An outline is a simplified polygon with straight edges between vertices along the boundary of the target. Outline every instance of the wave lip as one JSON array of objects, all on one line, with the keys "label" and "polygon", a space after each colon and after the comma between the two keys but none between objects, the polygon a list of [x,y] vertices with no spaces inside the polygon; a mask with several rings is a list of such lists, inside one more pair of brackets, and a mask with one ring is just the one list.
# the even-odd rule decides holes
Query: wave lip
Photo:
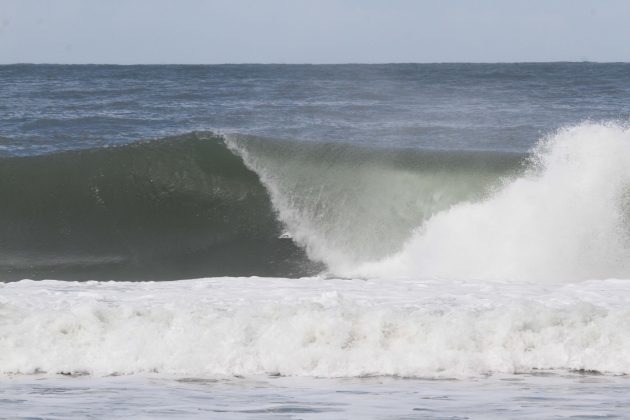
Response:
[{"label": "wave lip", "polygon": [[158,283],[40,282],[24,281],[0,285],[1,340],[0,371],[4,374],[58,373],[99,375],[138,374],[203,377],[268,374],[295,376],[346,377],[389,375],[408,377],[466,377],[496,373],[521,373],[539,370],[572,370],[619,374],[630,374],[628,307],[630,291],[628,280],[593,281],[570,285],[534,285],[443,282],[357,280],[225,278]]},{"label": "wave lip", "polygon": [[270,194],[274,208],[294,240],[304,248],[311,259],[323,262],[332,273],[342,274],[362,263],[378,260],[400,250],[416,229],[433,216],[460,202],[480,200],[501,184],[503,178],[517,176],[522,170],[523,154],[488,151],[390,149],[343,144],[296,142],[276,140],[236,134],[226,135],[226,144],[236,154],[242,157],[246,165],[257,173]]}]

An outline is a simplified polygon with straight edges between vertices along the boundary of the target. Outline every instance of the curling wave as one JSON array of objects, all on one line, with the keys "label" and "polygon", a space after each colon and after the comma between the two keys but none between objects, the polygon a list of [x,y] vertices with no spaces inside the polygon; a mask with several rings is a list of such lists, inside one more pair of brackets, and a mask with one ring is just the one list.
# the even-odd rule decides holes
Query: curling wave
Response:
[{"label": "curling wave", "polygon": [[273,140],[241,135],[226,135],[226,144],[258,175],[269,192],[279,217],[296,242],[305,248],[311,259],[324,262],[330,272],[340,274],[363,263],[380,259],[400,250],[416,229],[434,216],[459,203],[480,200],[486,197],[506,179],[517,176],[522,172],[525,154],[488,151],[393,149],[358,147],[353,145],[310,143]]},{"label": "curling wave", "polygon": [[459,201],[479,198],[507,172],[517,168],[521,156],[495,153],[387,150],[338,145],[295,142],[234,135],[223,136],[202,132],[120,146],[63,152],[29,157],[8,157],[0,159],[0,278],[7,281],[25,278],[148,280],[245,275],[298,277],[313,274],[327,268],[332,271],[381,258],[400,248],[418,224]]},{"label": "curling wave", "polygon": [[449,151],[370,148],[353,145],[290,141],[234,134],[195,133],[115,147],[55,153],[41,156],[0,158],[0,279],[11,280],[26,278],[154,280],[243,275],[301,277],[322,272],[348,277],[403,277],[531,281],[574,281],[596,278],[630,278],[630,173],[630,129],[618,124],[583,123],[551,134],[529,155],[481,151]]}]

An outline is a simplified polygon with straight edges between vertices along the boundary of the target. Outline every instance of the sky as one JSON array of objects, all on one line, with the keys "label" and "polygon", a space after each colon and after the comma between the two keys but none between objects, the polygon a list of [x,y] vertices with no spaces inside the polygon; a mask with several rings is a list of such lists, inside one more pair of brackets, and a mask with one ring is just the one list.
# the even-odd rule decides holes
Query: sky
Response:
[{"label": "sky", "polygon": [[239,63],[380,63],[403,62],[488,62],[557,61],[630,61],[630,0],[0,0],[0,64],[25,63],[192,64]]}]

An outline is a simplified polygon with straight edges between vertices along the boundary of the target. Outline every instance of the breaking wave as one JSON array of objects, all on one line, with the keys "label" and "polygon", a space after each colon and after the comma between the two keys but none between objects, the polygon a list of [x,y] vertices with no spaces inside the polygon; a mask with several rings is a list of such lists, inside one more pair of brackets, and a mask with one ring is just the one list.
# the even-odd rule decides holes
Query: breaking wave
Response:
[{"label": "breaking wave", "polygon": [[448,151],[370,148],[353,145],[290,141],[234,134],[216,135],[205,131],[115,147],[70,151],[38,156],[0,158],[0,277],[8,281],[26,278],[153,280],[245,275],[299,277],[323,272],[350,277],[401,277],[533,281],[563,281],[630,276],[629,216],[630,194],[630,131],[622,125],[586,123],[561,130],[545,139],[528,155],[481,151]]},{"label": "breaking wave", "polygon": [[299,277],[380,258],[401,247],[417,224],[458,201],[482,197],[486,187],[499,179],[500,175],[518,165],[520,157],[508,154],[464,152],[394,151],[327,144],[313,144],[239,136],[222,136],[201,132],[114,147],[70,151],[30,157],[7,157],[0,159],[0,196],[4,204],[0,209],[0,279],[9,280],[27,278],[153,280],[246,275]]},{"label": "breaking wave", "polygon": [[576,281],[598,278],[630,278],[630,129],[612,124],[583,124],[561,130],[541,143],[532,155],[528,169],[522,176],[509,181],[485,200],[458,204],[438,214],[419,227],[400,252],[377,262],[371,262],[351,271],[353,275],[458,278],[472,278],[489,280],[544,281]]}]

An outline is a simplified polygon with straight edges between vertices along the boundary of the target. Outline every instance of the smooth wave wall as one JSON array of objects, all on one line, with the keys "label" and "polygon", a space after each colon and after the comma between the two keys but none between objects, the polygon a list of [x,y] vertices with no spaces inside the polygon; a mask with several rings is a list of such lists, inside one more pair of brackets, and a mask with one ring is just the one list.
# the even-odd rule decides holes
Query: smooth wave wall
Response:
[{"label": "smooth wave wall", "polygon": [[266,190],[255,173],[245,167],[241,159],[226,148],[222,138],[208,133],[190,133],[182,136],[130,144],[125,146],[64,152],[30,157],[0,158],[0,280],[16,280],[24,278],[156,280],[228,275],[266,275],[299,276],[320,271],[321,267],[309,260],[301,249],[288,238],[282,238],[283,226],[277,219]]}]

